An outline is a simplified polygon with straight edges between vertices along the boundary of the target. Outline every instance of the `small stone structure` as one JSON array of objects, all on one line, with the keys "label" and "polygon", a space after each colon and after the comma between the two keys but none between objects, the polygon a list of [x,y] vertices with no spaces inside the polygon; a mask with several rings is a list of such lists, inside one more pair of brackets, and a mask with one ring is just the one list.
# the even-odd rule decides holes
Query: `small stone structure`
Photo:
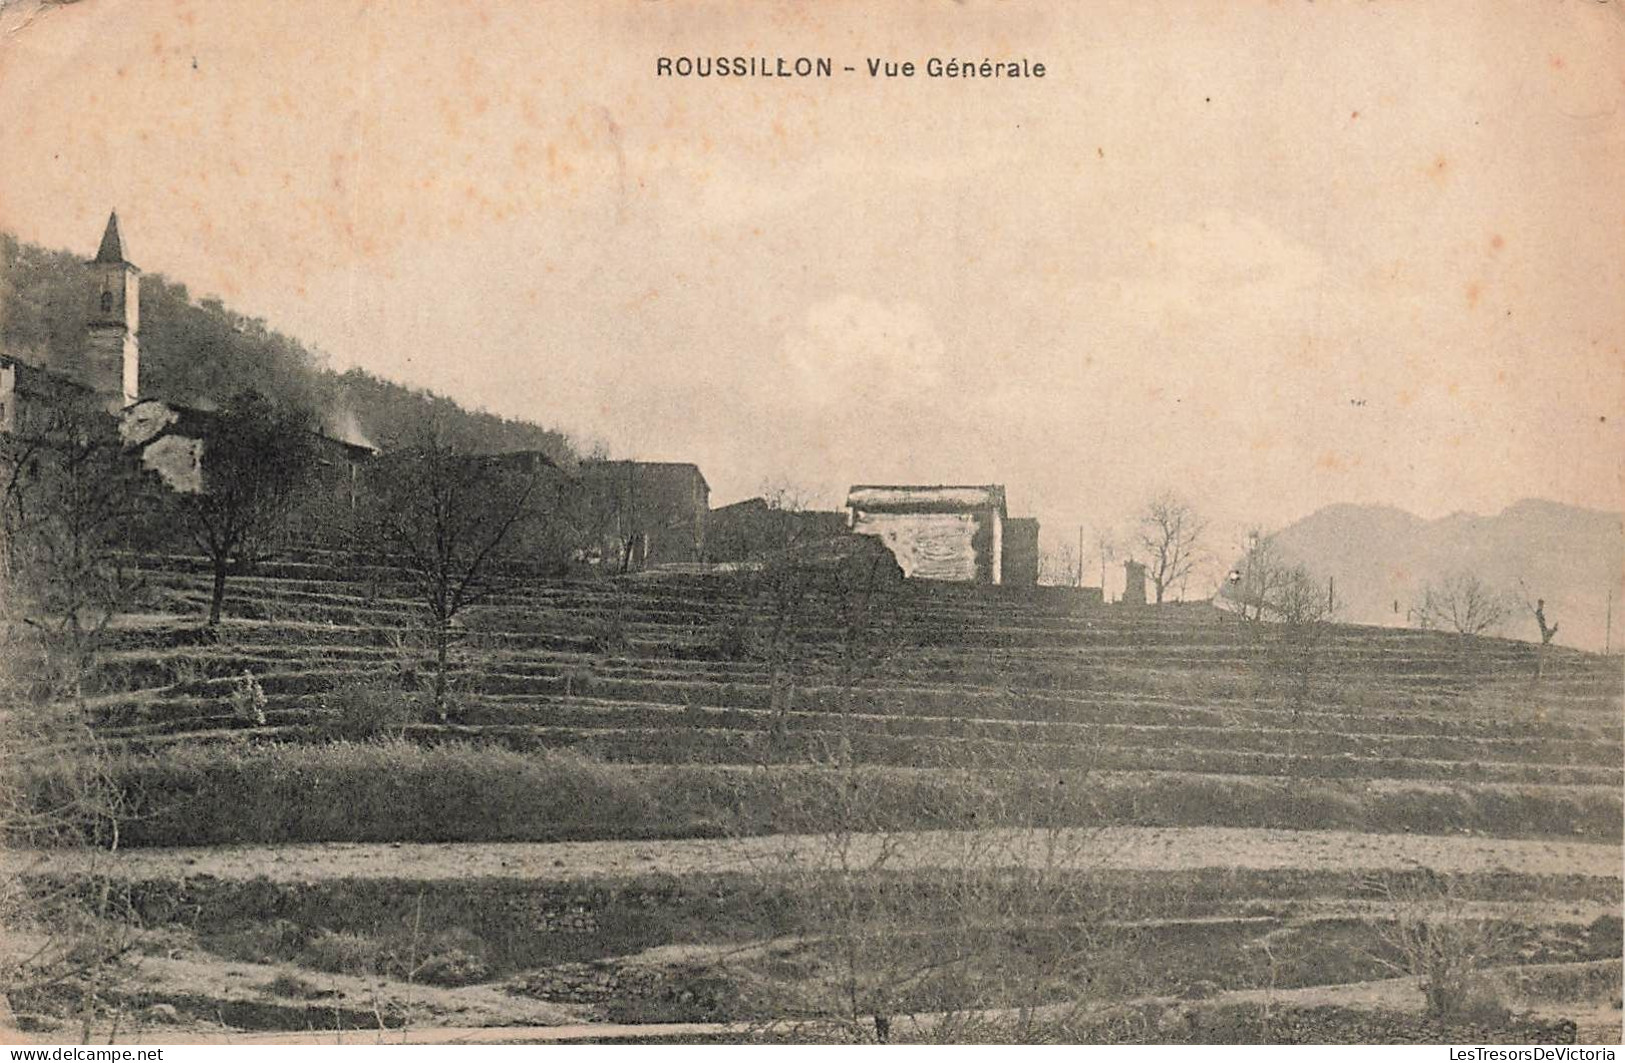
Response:
[{"label": "small stone structure", "polygon": [[1147,567],[1142,563],[1130,560],[1124,562],[1125,578],[1125,588],[1119,603],[1132,606],[1143,606],[1147,604]]},{"label": "small stone structure", "polygon": [[1035,518],[1011,518],[1004,520],[1002,571],[1003,583],[1009,586],[1032,587],[1038,584],[1040,563],[1039,538],[1039,521]]},{"label": "small stone structure", "polygon": [[104,416],[102,401],[90,387],[71,377],[0,354],[0,434],[31,439],[47,438],[73,424],[81,424]]}]

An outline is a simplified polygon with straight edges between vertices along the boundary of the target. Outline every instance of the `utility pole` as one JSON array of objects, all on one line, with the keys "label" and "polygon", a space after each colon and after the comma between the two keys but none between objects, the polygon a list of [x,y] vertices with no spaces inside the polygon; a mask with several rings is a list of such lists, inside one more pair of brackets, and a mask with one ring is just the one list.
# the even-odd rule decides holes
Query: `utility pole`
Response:
[{"label": "utility pole", "polygon": [[1078,534],[1077,569],[1076,587],[1081,589],[1082,585],[1084,558],[1083,543],[1084,545],[1084,530],[1082,525],[1078,526]]},{"label": "utility pole", "polygon": [[1329,618],[1335,610],[1335,576],[1329,576],[1328,581],[1327,614]]},{"label": "utility pole", "polygon": [[1613,590],[1611,586],[1608,592],[1605,621],[1605,656],[1611,654],[1611,621]]},{"label": "utility pole", "polygon": [[[1243,620],[1247,620],[1247,610],[1248,598],[1253,589],[1252,582],[1254,571],[1255,556],[1259,546],[1260,539],[1259,532],[1255,529],[1248,532],[1246,552],[1244,556],[1244,568],[1241,580],[1241,615]],[[1262,606],[1261,601],[1257,608],[1257,620],[1262,618]]]}]

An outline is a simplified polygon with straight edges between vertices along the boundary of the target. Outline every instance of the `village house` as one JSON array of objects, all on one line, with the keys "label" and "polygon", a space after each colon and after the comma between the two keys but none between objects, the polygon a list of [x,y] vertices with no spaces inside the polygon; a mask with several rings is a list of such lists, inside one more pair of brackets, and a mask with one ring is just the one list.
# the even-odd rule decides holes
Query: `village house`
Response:
[{"label": "village house", "polygon": [[[999,585],[1033,586],[1038,577],[1038,521],[1008,516],[1002,485],[949,486],[859,485],[850,490],[844,512],[795,514],[791,521],[758,498],[711,513],[709,485],[696,464],[590,459],[571,471],[549,468],[579,505],[571,522],[575,558],[606,573],[746,558],[780,541],[791,543],[855,533],[875,537],[889,549],[906,577]],[[116,213],[110,215],[95,257],[86,262],[86,334],[79,362],[64,373],[0,353],[0,432],[16,435],[45,432],[69,413],[105,420],[127,451],[169,489],[181,493],[205,492],[208,442],[222,424],[220,413],[141,393],[140,270],[127,257]],[[378,453],[370,446],[314,432],[316,457],[307,505],[313,516],[300,525],[317,538],[331,516],[357,510],[359,469]],[[721,534],[711,542],[713,521]]]},{"label": "village house", "polygon": [[[70,413],[107,416],[124,446],[171,491],[196,494],[204,490],[203,462],[208,438],[218,425],[218,413],[140,394],[140,270],[126,257],[116,211],[110,215],[95,257],[86,263],[86,333],[80,361],[67,372],[44,368],[0,353],[0,432],[18,436],[43,433]],[[339,501],[353,510],[358,467],[376,452],[371,447],[313,432],[316,454],[315,478]]]},{"label": "village house", "polygon": [[706,539],[707,560],[716,563],[744,562],[803,545],[849,535],[847,514],[843,511],[827,511],[779,507],[760,496],[714,508],[709,512]]},{"label": "village house", "polygon": [[605,571],[627,572],[665,564],[692,564],[705,560],[710,487],[697,466],[691,463],[618,460],[583,461],[575,473],[585,503],[587,527],[580,559]]},{"label": "village house", "polygon": [[1011,521],[1007,514],[1005,488],[1001,485],[854,485],[846,499],[850,530],[857,534],[876,536],[892,553],[907,578],[999,585],[1036,585],[1038,521],[1029,517]]}]

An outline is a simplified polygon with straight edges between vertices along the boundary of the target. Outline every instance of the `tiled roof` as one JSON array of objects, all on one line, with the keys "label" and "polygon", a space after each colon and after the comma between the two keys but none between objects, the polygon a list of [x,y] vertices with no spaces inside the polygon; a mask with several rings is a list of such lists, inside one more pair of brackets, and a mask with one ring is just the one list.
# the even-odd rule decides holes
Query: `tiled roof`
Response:
[{"label": "tiled roof", "polygon": [[849,491],[846,505],[852,508],[871,511],[958,512],[975,509],[994,508],[1002,513],[1005,509],[1005,491],[1003,485],[854,485]]}]

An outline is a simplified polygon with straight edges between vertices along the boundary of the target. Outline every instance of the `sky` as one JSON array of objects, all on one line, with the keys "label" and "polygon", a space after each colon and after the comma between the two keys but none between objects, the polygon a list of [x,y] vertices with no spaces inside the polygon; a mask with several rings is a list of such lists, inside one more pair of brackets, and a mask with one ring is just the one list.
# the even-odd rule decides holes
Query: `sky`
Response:
[{"label": "sky", "polygon": [[[1186,495],[1226,542],[1339,502],[1391,504],[1426,517],[1497,510],[1525,496],[1617,510],[1625,483],[1625,4],[1562,2],[773,3],[173,2],[13,0],[0,13],[0,225],[27,240],[90,253],[115,206],[131,260],[320,348],[329,359],[605,443],[617,455],[698,463],[720,505],[784,481],[831,507],[854,482],[1005,483],[1013,513],[1039,516],[1049,545],[1128,526],[1148,496],[1167,488]],[[824,80],[657,78],[658,56],[825,56],[860,69]],[[866,58],[923,61],[931,55],[1044,62],[1042,80],[869,79]]]}]

